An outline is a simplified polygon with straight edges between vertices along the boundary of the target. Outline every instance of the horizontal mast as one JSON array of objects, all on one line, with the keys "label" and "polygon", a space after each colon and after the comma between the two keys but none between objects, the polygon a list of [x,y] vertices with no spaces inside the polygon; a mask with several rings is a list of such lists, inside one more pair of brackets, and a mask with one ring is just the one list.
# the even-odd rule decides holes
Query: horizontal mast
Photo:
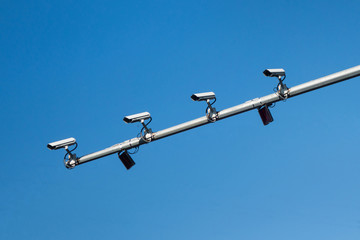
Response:
[{"label": "horizontal mast", "polygon": [[[286,94],[286,98],[290,98],[311,91],[321,88],[343,81],[359,76],[360,76],[360,64],[358,66],[351,68],[304,83],[293,87],[287,90]],[[281,96],[278,92],[259,98],[256,98],[236,106],[225,109],[221,111],[217,112],[217,121],[255,109],[265,105],[269,105],[276,102],[283,100],[285,96]],[[144,141],[141,137],[137,137],[112,146],[108,148],[83,156],[77,159],[76,164],[77,165],[81,164],[100,158],[119,152],[137,147],[143,144],[147,144],[149,141]],[[207,116],[204,116],[154,133],[152,133],[151,142],[157,140],[207,124],[212,123]]]}]

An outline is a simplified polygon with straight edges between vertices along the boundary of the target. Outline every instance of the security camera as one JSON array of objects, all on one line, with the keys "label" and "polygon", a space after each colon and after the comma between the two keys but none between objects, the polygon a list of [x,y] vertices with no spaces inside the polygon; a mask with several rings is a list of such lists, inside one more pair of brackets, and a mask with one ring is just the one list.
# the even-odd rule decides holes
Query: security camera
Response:
[{"label": "security camera", "polygon": [[[211,106],[215,103],[216,99],[215,94],[214,92],[206,92],[204,93],[197,93],[192,95],[191,98],[194,101],[206,101],[206,102],[208,106],[205,111],[207,117],[210,122],[214,122],[217,120],[218,116],[218,115],[215,108]],[[210,101],[212,99],[214,99],[214,102],[213,100],[211,104]]]},{"label": "security camera", "polygon": [[215,99],[215,93],[213,92],[206,92],[204,93],[197,93],[192,95],[191,98],[192,100],[197,101],[207,101],[205,100]]},{"label": "security camera", "polygon": [[54,142],[47,144],[47,147],[51,150],[55,150],[76,144],[76,139],[74,138],[68,138],[66,139]]},{"label": "security camera", "polygon": [[288,87],[282,82],[284,81],[286,77],[285,70],[283,69],[267,69],[263,71],[263,74],[268,77],[277,77],[279,81],[279,83],[277,86],[277,91],[280,96],[283,100],[287,99],[289,91]]},{"label": "security camera", "polygon": [[131,123],[138,122],[144,120],[149,119],[151,116],[149,112],[142,112],[144,113],[140,113],[124,117],[123,121],[124,120],[127,123]]},{"label": "security camera", "polygon": [[283,69],[268,69],[264,70],[263,74],[268,77],[280,77],[285,76],[285,70]]}]

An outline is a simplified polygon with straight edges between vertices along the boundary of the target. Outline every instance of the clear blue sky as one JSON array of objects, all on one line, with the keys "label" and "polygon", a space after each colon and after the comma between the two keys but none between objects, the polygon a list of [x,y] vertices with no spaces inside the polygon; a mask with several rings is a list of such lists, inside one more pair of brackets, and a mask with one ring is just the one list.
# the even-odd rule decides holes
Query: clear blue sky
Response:
[{"label": "clear blue sky", "polygon": [[220,110],[271,93],[277,81],[261,75],[265,68],[286,68],[288,86],[292,86],[360,64],[360,1],[90,1],[19,1],[13,0],[0,3],[0,108],[1,114],[0,239],[135,239],[173,240],[274,239],[279,240],[328,239],[360,240],[360,216],[359,101],[360,77],[279,103],[271,110],[275,121],[264,128],[257,112],[253,111],[143,146],[134,157],[136,165],[128,172],[115,154],[68,171],[62,164],[64,150],[51,151],[46,148],[46,143],[74,136],[80,145],[75,153],[82,156],[136,136],[140,128],[140,124],[124,124],[122,117],[147,110],[154,116],[150,127],[156,131],[202,116],[205,105],[191,101],[190,96],[194,92],[213,91],[217,94],[216,108]]}]

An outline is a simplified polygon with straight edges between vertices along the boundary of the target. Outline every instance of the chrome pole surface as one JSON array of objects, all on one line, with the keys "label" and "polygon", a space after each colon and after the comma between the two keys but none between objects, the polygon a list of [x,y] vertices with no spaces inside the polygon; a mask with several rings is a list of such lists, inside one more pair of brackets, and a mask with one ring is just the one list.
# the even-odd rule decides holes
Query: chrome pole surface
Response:
[{"label": "chrome pole surface", "polygon": [[[360,65],[329,75],[304,83],[288,89],[287,98],[294,97],[298,95],[334,84],[343,81],[359,76],[360,76]],[[283,100],[279,93],[273,93],[262,97],[253,99],[239,105],[225,109],[217,113],[218,115],[217,121],[223,119],[266,105],[268,105]],[[110,147],[78,158],[76,165],[82,164],[87,162],[113,154],[121,151],[126,150],[140,146],[140,145],[148,143],[139,137],[128,140]],[[206,116],[198,118],[154,133],[153,132],[151,142],[157,140],[204,125],[211,123]]]}]

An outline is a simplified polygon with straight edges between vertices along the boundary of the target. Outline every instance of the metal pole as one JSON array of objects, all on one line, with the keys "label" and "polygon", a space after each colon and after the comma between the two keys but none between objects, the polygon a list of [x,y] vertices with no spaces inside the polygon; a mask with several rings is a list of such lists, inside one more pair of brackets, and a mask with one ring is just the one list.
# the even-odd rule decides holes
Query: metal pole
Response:
[{"label": "metal pole", "polygon": [[[290,88],[287,93],[287,98],[289,98],[311,91],[355,77],[360,76],[360,65],[314,80]],[[218,112],[218,120],[224,119],[250,110],[256,109],[262,106],[271,104],[283,100],[279,93],[273,93],[260,98],[256,98],[236,106],[222,110],[223,111]],[[90,161],[116,153],[125,150],[130,149],[147,143],[149,143],[140,138],[134,138],[104,149],[78,158],[76,165],[82,164]],[[205,116],[153,133],[152,141],[158,140],[163,138],[207,124],[211,123],[206,116]]]}]

